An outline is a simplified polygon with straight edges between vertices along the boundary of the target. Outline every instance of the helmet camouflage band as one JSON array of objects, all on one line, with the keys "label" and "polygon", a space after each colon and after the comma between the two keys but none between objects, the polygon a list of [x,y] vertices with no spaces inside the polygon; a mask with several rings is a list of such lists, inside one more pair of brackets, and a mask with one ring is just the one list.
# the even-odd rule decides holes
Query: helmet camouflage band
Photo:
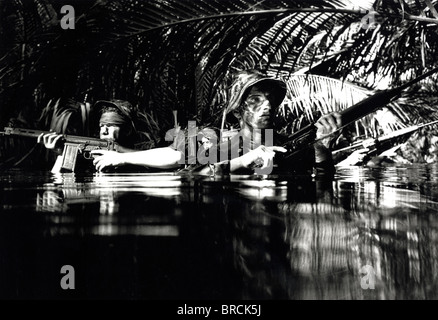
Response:
[{"label": "helmet camouflage band", "polygon": [[238,73],[235,77],[232,84],[230,91],[230,100],[226,110],[227,114],[235,110],[238,110],[242,103],[249,88],[253,86],[262,82],[271,84],[272,90],[276,91],[275,93],[281,103],[286,95],[286,85],[284,81],[270,77],[263,73],[259,71],[255,70],[246,70]]},{"label": "helmet camouflage band", "polygon": [[131,120],[134,118],[135,110],[131,103],[124,100],[115,99],[111,100],[100,100],[95,103],[94,108],[98,113],[102,113],[103,112],[105,107],[114,107],[118,109],[122,115]]},{"label": "helmet camouflage band", "polygon": [[96,120],[104,113],[106,108],[116,108],[118,112],[126,121],[126,123],[130,125],[135,132],[137,130],[134,121],[136,118],[136,110],[132,104],[125,100],[113,99],[111,100],[100,100],[96,101],[93,107],[93,111],[97,116]]}]

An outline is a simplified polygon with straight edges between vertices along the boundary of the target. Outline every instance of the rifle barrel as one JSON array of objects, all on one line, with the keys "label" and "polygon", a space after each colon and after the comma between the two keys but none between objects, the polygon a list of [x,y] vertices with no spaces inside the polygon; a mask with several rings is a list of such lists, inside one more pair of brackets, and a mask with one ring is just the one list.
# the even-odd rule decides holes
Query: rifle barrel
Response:
[{"label": "rifle barrel", "polygon": [[370,96],[350,107],[341,111],[342,118],[343,122],[343,126],[347,125],[369,114],[386,105],[397,98],[402,92],[402,91],[435,73],[438,71],[438,67],[437,67],[411,80],[406,83],[394,88],[382,91]]},{"label": "rifle barrel", "polygon": [[[438,71],[438,67],[434,68],[398,87],[382,91],[370,96],[347,108],[341,111],[340,112],[343,124],[342,128],[388,104],[400,95],[403,90],[424,79],[437,72]],[[283,157],[287,158],[293,155],[301,149],[307,148],[315,143],[316,129],[315,124],[310,124],[289,136],[288,143],[282,145],[290,151]]]},{"label": "rifle barrel", "polygon": [[422,124],[414,125],[394,131],[381,137],[373,138],[366,139],[360,142],[355,143],[349,146],[335,150],[334,149],[333,154],[335,154],[339,152],[348,150],[356,148],[361,146],[366,147],[367,147],[368,141],[370,146],[374,144],[376,142],[382,142],[395,138],[408,134],[412,133],[417,130],[426,126],[432,125],[438,123],[438,120],[435,120],[428,123]]},{"label": "rifle barrel", "polygon": [[[62,134],[62,138],[64,142],[82,144],[92,145],[104,147],[108,146],[109,142],[107,140],[96,138],[81,136]],[[2,133],[4,135],[9,135],[36,138],[42,134],[47,134],[53,132],[33,129],[17,128],[9,127],[5,127]]]}]

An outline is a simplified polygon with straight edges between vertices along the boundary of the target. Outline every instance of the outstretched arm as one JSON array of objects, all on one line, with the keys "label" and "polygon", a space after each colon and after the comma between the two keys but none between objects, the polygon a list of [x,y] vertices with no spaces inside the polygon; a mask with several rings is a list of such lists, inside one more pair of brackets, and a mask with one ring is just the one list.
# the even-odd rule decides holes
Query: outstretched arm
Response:
[{"label": "outstretched arm", "polygon": [[161,147],[161,148],[121,153],[113,151],[103,150],[94,150],[90,152],[94,158],[93,163],[95,166],[97,171],[102,171],[104,168],[113,166],[136,165],[153,168],[164,169],[171,169],[179,167],[182,157],[182,153],[170,147]]}]

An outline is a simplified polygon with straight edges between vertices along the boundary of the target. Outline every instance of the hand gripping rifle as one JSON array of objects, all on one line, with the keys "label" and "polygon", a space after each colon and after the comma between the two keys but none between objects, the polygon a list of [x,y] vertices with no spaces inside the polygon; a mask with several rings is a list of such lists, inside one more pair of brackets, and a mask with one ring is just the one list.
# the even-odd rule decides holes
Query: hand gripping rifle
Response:
[{"label": "hand gripping rifle", "polygon": [[[62,163],[61,168],[66,171],[73,172],[75,169],[77,159],[77,155],[80,154],[86,159],[91,159],[92,157],[90,153],[93,150],[98,149],[111,150],[121,152],[125,151],[125,149],[115,142],[102,139],[80,136],[69,135],[63,134],[60,140],[64,142],[64,147],[62,155]],[[42,134],[47,134],[53,132],[29,129],[5,127],[4,132],[0,132],[0,135],[6,135],[36,138]]]},{"label": "hand gripping rifle", "polygon": [[[438,71],[438,67],[433,69],[402,85],[392,89],[381,91],[373,95],[368,97],[348,108],[340,111],[343,125],[339,130],[351,123],[383,107],[399,97],[403,90],[428,77]],[[283,159],[286,159],[294,155],[305,148],[313,145],[316,141],[316,133],[317,129],[315,125],[312,123],[292,134],[288,138],[288,142],[283,145],[288,151],[283,155]]]}]

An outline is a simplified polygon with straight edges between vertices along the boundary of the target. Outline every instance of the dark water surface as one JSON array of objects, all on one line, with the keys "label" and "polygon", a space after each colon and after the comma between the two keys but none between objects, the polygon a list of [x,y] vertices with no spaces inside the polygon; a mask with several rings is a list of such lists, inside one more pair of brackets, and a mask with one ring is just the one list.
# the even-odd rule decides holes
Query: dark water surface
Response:
[{"label": "dark water surface", "polygon": [[[45,172],[14,170],[0,172],[0,299],[270,299],[274,300],[333,299],[349,300],[438,299],[438,165],[428,165],[403,168],[340,168],[334,180],[326,181],[304,177],[262,177],[234,176],[230,178],[184,177],[168,174],[99,174],[84,177],[72,174],[55,175]],[[61,285],[67,275],[73,289],[63,289]],[[72,266],[74,272],[61,272],[61,267]]]}]

